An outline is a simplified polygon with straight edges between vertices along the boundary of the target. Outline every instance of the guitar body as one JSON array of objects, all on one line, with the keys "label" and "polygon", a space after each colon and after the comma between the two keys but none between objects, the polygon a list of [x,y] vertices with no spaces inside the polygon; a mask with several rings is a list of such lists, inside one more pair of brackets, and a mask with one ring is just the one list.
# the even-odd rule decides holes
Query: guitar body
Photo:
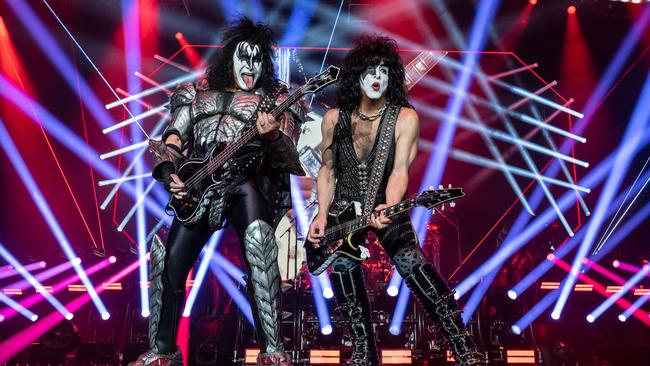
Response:
[{"label": "guitar body", "polygon": [[[304,248],[309,272],[314,275],[319,275],[323,272],[338,258],[342,256],[346,256],[357,261],[363,261],[369,257],[369,250],[364,246],[367,230],[361,230],[346,234],[344,239],[338,240],[334,242],[328,242],[326,238],[323,238],[318,248],[314,248],[312,243],[306,240]],[[330,227],[341,224],[355,219],[361,215],[358,209],[358,203],[353,202],[339,211],[331,212],[328,216],[328,221],[327,226]]]},{"label": "guitar body", "polygon": [[[167,212],[175,215],[177,219],[183,223],[192,222],[199,213],[200,215],[201,201],[214,199],[216,195],[223,194],[217,188],[225,183],[222,177],[224,171],[222,167],[211,174],[208,174],[196,183],[188,186],[187,195],[181,199],[177,199],[172,195],[167,205]],[[207,165],[211,158],[223,150],[223,146],[217,144],[203,160],[193,159],[184,162],[179,168],[177,174],[181,180],[187,184],[188,181],[196,179],[195,174],[200,170]]]}]

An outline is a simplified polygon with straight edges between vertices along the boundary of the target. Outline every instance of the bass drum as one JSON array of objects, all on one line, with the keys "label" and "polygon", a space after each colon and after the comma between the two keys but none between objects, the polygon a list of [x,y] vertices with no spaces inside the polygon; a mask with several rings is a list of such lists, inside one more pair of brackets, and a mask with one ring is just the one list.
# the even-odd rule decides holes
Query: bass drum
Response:
[{"label": "bass drum", "polygon": [[296,279],[296,269],[299,277],[305,259],[304,246],[304,238],[300,237],[296,237],[297,233],[296,228],[295,221],[291,221],[287,214],[279,222],[275,232],[276,242],[278,246],[278,263],[282,281]]}]

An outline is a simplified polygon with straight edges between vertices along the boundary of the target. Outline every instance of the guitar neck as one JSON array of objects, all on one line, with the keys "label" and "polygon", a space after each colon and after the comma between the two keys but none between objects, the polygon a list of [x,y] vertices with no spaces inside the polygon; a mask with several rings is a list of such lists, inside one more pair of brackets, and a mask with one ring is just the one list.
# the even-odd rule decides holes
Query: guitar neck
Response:
[{"label": "guitar neck", "polygon": [[[336,241],[346,236],[347,234],[364,229],[370,226],[370,221],[371,215],[365,215],[357,218],[331,228],[326,231],[326,236],[331,241]],[[386,217],[391,218],[416,206],[416,197],[399,202],[400,203],[390,206],[383,210],[382,210]]]},{"label": "guitar neck", "polygon": [[[237,151],[248,143],[259,134],[256,126],[253,126],[246,131],[240,138],[231,144],[215,157],[211,160],[211,164],[214,168],[210,170],[215,170],[222,165],[234,155]],[[269,113],[276,119],[294,103],[302,97],[305,93],[302,88],[299,88],[280,104],[274,108]]]}]

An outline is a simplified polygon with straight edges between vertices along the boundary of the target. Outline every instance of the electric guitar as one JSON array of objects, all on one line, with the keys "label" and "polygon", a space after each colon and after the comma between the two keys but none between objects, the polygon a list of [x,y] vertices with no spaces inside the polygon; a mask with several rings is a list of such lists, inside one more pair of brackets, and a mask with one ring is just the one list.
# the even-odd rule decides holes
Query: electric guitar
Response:
[{"label": "electric guitar", "polygon": [[[336,259],[341,256],[346,256],[359,261],[363,261],[369,257],[369,251],[364,245],[366,230],[370,225],[370,215],[362,216],[359,202],[353,202],[335,212],[330,212],[326,231],[317,249],[309,240],[305,242],[305,251],[307,259],[307,266],[310,273],[314,275],[319,275]],[[390,218],[417,206],[425,207],[431,209],[449,202],[451,207],[455,206],[454,200],[465,196],[462,188],[450,188],[446,189],[427,190],[412,198],[404,200],[383,210],[386,217]]]},{"label": "electric guitar", "polygon": [[[178,220],[184,223],[193,221],[197,215],[202,214],[201,208],[205,206],[208,201],[223,192],[225,169],[221,169],[239,150],[260,134],[255,126],[248,128],[237,140],[230,144],[217,144],[203,160],[191,159],[183,163],[176,173],[185,184],[188,195],[178,199],[172,195],[167,206],[168,212],[174,214]],[[340,69],[334,66],[329,66],[326,70],[310,79],[302,86],[295,91],[284,101],[269,112],[276,119],[294,103],[308,93],[315,93],[338,80]]]}]

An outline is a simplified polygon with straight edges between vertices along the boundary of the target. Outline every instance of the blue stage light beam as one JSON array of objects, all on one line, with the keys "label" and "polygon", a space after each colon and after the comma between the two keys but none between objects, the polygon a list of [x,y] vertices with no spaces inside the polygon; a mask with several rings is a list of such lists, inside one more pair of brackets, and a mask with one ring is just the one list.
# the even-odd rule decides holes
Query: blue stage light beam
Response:
[{"label": "blue stage light beam", "polygon": [[402,282],[401,287],[399,291],[397,302],[389,327],[389,332],[394,335],[398,335],[401,333],[403,322],[405,316],[409,301],[410,295],[410,290],[407,286],[406,283]]},{"label": "blue stage light beam", "polygon": [[634,312],[635,312],[642,307],[641,306],[647,302],[650,298],[650,294],[645,294],[637,299],[635,302],[622,313],[618,316],[619,320],[623,322],[630,318]]},{"label": "blue stage light beam", "polygon": [[[527,275],[508,291],[508,296],[514,300],[539,279],[549,270],[555,265],[550,261],[545,260],[532,270]],[[576,235],[561,246],[553,253],[555,257],[561,259],[577,246],[584,237],[586,230],[580,230]],[[613,208],[621,204],[625,201],[625,195],[621,194],[615,199],[606,216],[611,217],[614,213]],[[636,192],[641,192],[642,188],[635,188],[634,185],[629,186],[633,195]],[[642,177],[650,179],[650,172],[648,172]]]},{"label": "blue stage light beam", "polygon": [[[44,3],[64,30],[87,60],[109,89],[116,98],[116,99],[120,99],[113,87],[109,83],[86,52],[56,13],[46,0],[43,0]],[[146,132],[136,119],[135,122],[143,133],[148,137]],[[132,113],[129,109],[125,107],[126,112],[133,118],[134,117]],[[137,29],[139,36],[139,28],[138,31]]]},{"label": "blue stage light beam", "polygon": [[[540,215],[520,233],[513,240],[505,242],[494,255],[482,264],[456,287],[458,297],[462,296],[484,276],[494,270],[517,250],[524,245],[546,225],[552,221],[555,217],[553,209],[549,208]],[[611,170],[616,152],[614,152],[595,167],[582,179],[580,185],[592,187],[604,179]],[[571,205],[574,198],[575,192],[566,192],[558,201],[558,206],[561,210],[565,210]],[[650,140],[650,131],[646,131],[642,134],[644,145]]]},{"label": "blue stage light beam", "polygon": [[[589,259],[597,263],[601,259],[617,246],[624,239],[650,216],[650,204],[646,204],[642,209],[637,212],[623,225],[618,229],[609,242],[598,254]],[[513,327],[513,332],[516,329],[522,330],[530,324],[548,308],[550,307],[559,296],[560,291],[558,289],[550,292],[532,308],[517,321]],[[589,271],[589,266],[584,270]]]},{"label": "blue stage light beam", "polygon": [[[69,261],[73,261],[77,256],[55,217],[39,187],[35,181],[6,128],[4,122],[0,119],[0,144],[12,163],[33,200],[46,222]],[[86,274],[80,263],[73,266],[75,271],[86,288],[95,306],[101,315],[109,314],[97,293],[95,288]]]},{"label": "blue stage light beam", "polygon": [[[128,88],[130,93],[136,94],[142,91],[140,81],[134,73],[141,70],[140,19],[140,6],[138,0],[122,0],[121,4],[125,57],[125,62]],[[136,232],[138,255],[140,264],[138,269],[140,283],[146,283],[148,279],[146,228],[146,218],[144,209],[141,204],[156,182],[151,182],[145,191],[142,179],[135,182],[137,200],[128,214],[132,215],[135,209],[136,221]],[[149,288],[145,286],[140,286],[141,314],[144,318],[149,316]],[[137,121],[136,116],[140,117],[148,112],[142,113],[142,106],[138,103],[130,102],[128,109],[132,121]],[[135,168],[135,175],[144,174],[143,160],[134,158]],[[138,129],[131,129],[131,138],[136,142],[142,140],[142,135]],[[117,229],[121,231],[131,216],[127,216]],[[149,137],[139,123],[137,125],[144,134]],[[103,134],[107,133],[105,128]]]},{"label": "blue stage light beam", "polygon": [[210,264],[213,256],[218,246],[223,231],[219,230],[212,235],[206,247],[204,247],[199,266],[196,272],[193,285],[186,300],[185,307],[182,313],[183,317],[189,317],[193,306]]},{"label": "blue stage light beam", "polygon": [[319,320],[320,329],[322,334],[327,334],[331,333],[332,329],[331,319],[329,314],[329,310],[326,302],[322,295],[323,291],[320,285],[319,279],[311,275],[310,276],[310,281],[312,286],[314,301],[317,312],[317,316]]},{"label": "blue stage light beam", "polygon": [[[609,63],[603,75],[585,105],[584,112],[585,117],[577,122],[573,129],[574,133],[579,135],[584,131],[594,116],[595,112],[606,96],[610,87],[614,83],[617,76],[622,70],[635,47],[650,22],[650,8],[646,7],[630,29],[621,43],[615,54],[614,58]],[[561,166],[556,162],[552,162],[545,172],[546,176],[552,177],[556,176],[559,171]],[[558,151],[562,154],[569,154],[572,145],[570,140],[565,140]],[[531,196],[532,197],[541,196],[542,192],[540,187],[536,187]],[[520,215],[525,215],[525,212],[521,212]]]},{"label": "blue stage light beam", "polygon": [[650,177],[646,178],[644,183],[629,203],[619,218],[618,214],[623,206],[623,204],[627,199],[629,195],[633,193],[632,191],[640,177],[642,182],[644,180],[641,176],[647,165],[650,160],[650,156],[644,165],[641,169],[640,174],[636,177],[625,196],[622,203],[615,205],[619,207],[614,215],[617,220],[612,220],[608,226],[605,230],[605,233],[597,245],[592,254],[596,254],[608,239],[616,228],[620,223],[630,209],[634,204],[640,195],[646,187],[650,181]]},{"label": "blue stage light beam", "polygon": [[[83,140],[47,110],[34,100],[15,87],[10,81],[0,74],[0,94],[8,100],[19,109],[32,121],[36,123],[35,119],[30,108],[33,107],[36,112],[44,122],[42,125],[46,132],[60,143],[86,164],[89,155],[92,160],[94,168],[105,177],[114,177],[119,175],[119,172],[110,164],[97,158],[100,154],[90,146],[87,146]],[[149,198],[146,202],[147,208],[156,216],[164,220],[170,226],[171,220],[162,207]],[[137,199],[134,188],[131,184],[125,184],[125,192],[135,199]]]},{"label": "blue stage light beam", "polygon": [[224,271],[222,268],[214,263],[209,266],[211,270],[217,279],[223,287],[233,300],[249,323],[254,328],[254,324],[251,307],[246,297],[238,288],[232,280]]},{"label": "blue stage light beam", "polygon": [[308,28],[316,8],[319,2],[318,0],[297,0],[294,4],[282,37],[279,44],[283,46],[297,46],[302,44],[303,36]]},{"label": "blue stage light beam", "polygon": [[[60,48],[48,29],[26,2],[18,0],[8,0],[7,4],[11,7],[17,18],[31,35],[37,45],[56,68],[70,88],[81,97],[93,116],[103,128],[107,127],[113,124],[112,118],[101,105],[98,98],[85,79],[79,76],[78,81],[78,85],[75,76],[75,67],[69,59]],[[115,135],[110,137],[115,145],[119,145],[119,136]]]},{"label": "blue stage light beam", "polygon": [[213,256],[213,262],[218,265],[228,274],[236,281],[241,285],[246,286],[246,281],[245,279],[246,275],[240,268],[235,265],[220,253],[216,252]]},{"label": "blue stage light beam", "polygon": [[65,306],[49,293],[44,290],[43,286],[32,274],[25,270],[21,263],[0,243],[0,256],[3,258],[17,270],[36,290],[38,292],[40,292],[47,301],[68,320],[73,319],[73,314],[65,308]]},{"label": "blue stage light beam", "polygon": [[[604,220],[606,211],[619,188],[635,155],[641,146],[642,134],[638,131],[645,131],[650,119],[650,73],[648,73],[634,111],[628,124],[619,149],[614,162],[613,168],[608,177],[588,226],[585,237],[579,247],[567,279],[561,288],[561,293],[552,313],[552,318],[559,319],[562,311],[577,279],[577,273],[583,265],[582,260],[588,254]],[[598,314],[594,314],[597,319]]]},{"label": "blue stage light beam", "polygon": [[[2,302],[13,309],[17,312],[33,322],[39,319],[37,315],[9,297],[2,292],[0,292],[0,302]],[[4,317],[0,316],[0,322],[4,321]]]},{"label": "blue stage light beam", "polygon": [[607,310],[619,299],[625,295],[626,293],[647,276],[650,271],[650,265],[645,264],[639,272],[634,275],[623,285],[622,289],[618,291],[608,298],[589,314],[587,315],[587,319],[589,322],[593,322],[597,319]]}]

